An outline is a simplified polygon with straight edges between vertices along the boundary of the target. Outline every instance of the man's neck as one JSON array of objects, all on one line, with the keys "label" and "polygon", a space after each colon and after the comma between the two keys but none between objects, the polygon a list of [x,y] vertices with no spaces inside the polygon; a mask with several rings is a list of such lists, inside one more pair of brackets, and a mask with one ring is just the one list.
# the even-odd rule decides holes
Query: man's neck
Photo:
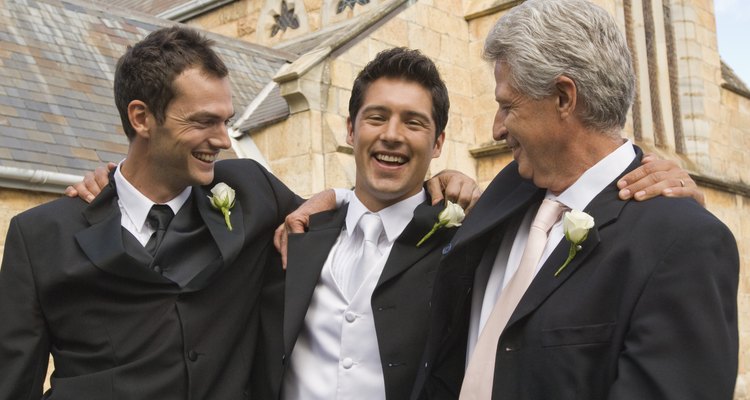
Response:
[{"label": "man's neck", "polygon": [[618,136],[612,136],[601,133],[590,133],[584,138],[574,140],[565,152],[566,153],[565,160],[569,160],[560,165],[557,174],[547,181],[545,187],[555,195],[559,195],[572,185],[588,170],[617,149],[623,144],[625,139]]},{"label": "man's neck", "polygon": [[120,166],[122,175],[133,187],[150,200],[158,204],[163,204],[173,199],[185,190],[185,187],[181,188],[172,188],[165,182],[160,182],[158,178],[153,172],[154,168],[150,168],[146,163],[135,161],[129,157],[122,162]]}]

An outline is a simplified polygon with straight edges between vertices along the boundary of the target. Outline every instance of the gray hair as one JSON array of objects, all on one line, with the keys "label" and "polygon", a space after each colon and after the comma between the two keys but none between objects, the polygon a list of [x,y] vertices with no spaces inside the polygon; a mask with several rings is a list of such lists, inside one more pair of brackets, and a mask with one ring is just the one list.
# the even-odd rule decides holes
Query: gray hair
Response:
[{"label": "gray hair", "polygon": [[603,9],[585,0],[527,0],[504,15],[495,25],[487,37],[484,47],[484,56],[487,60],[505,62],[509,68],[509,82],[512,88],[536,100],[554,94],[555,79],[566,75],[576,83],[578,102],[584,106],[578,115],[587,127],[609,132],[623,127],[634,96],[635,80],[630,53],[623,35],[610,15]]}]

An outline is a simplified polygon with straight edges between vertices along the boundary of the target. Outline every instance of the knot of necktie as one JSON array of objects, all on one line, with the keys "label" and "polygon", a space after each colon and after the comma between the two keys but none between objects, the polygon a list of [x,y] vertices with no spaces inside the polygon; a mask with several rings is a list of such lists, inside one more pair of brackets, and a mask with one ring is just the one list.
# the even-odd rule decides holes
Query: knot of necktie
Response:
[{"label": "knot of necktie", "polygon": [[160,204],[154,204],[151,208],[147,216],[147,221],[155,231],[149,240],[146,245],[146,249],[152,256],[155,255],[158,248],[165,234],[169,224],[174,217],[174,213],[168,205]]},{"label": "knot of necktie", "polygon": [[147,220],[151,226],[155,230],[166,230],[169,224],[174,216],[174,212],[172,210],[168,205],[162,204],[154,204],[151,208],[147,216]]},{"label": "knot of necktie", "polygon": [[363,233],[365,243],[368,242],[374,243],[376,247],[383,229],[382,222],[378,214],[368,213],[362,214],[362,216],[358,224]]},{"label": "knot of necktie", "polygon": [[544,199],[532,223],[532,228],[538,229],[547,234],[555,223],[560,219],[561,214],[565,211],[567,207],[556,201],[548,199]]}]

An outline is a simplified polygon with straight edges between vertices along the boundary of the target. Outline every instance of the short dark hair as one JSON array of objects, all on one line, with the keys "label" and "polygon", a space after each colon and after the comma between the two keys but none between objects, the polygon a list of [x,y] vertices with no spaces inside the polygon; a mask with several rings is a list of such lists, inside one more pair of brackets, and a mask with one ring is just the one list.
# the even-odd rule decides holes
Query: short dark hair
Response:
[{"label": "short dark hair", "polygon": [[436,137],[446,129],[450,104],[446,87],[434,63],[419,51],[400,47],[382,51],[360,71],[354,82],[349,103],[349,116],[353,125],[357,114],[362,105],[365,94],[371,83],[382,77],[398,78],[417,83],[421,85],[431,93],[432,101],[432,116],[436,126]]},{"label": "short dark hair", "polygon": [[204,73],[220,78],[226,77],[228,73],[227,67],[219,57],[211,48],[214,42],[193,29],[178,25],[168,28],[163,28],[153,32],[136,44],[128,47],[125,53],[118,61],[115,73],[114,86],[115,103],[119,111],[124,131],[131,141],[136,133],[128,118],[128,105],[134,100],[141,100],[147,105],[159,124],[164,124],[167,107],[176,94],[173,85],[174,80],[185,70],[195,67],[201,68]]}]

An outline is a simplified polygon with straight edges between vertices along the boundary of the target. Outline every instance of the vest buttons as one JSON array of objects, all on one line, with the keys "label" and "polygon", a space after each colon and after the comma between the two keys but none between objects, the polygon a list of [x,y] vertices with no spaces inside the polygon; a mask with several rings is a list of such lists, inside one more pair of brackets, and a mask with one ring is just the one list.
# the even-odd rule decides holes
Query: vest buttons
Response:
[{"label": "vest buttons", "polygon": [[189,360],[192,361],[196,361],[198,357],[198,353],[192,350],[190,350],[187,355]]},{"label": "vest buttons", "polygon": [[350,311],[347,311],[344,316],[346,321],[352,323],[350,322],[354,322],[356,319],[356,314]]},{"label": "vest buttons", "polygon": [[354,364],[353,360],[351,358],[347,357],[342,360],[342,366],[346,369],[350,369]]}]

